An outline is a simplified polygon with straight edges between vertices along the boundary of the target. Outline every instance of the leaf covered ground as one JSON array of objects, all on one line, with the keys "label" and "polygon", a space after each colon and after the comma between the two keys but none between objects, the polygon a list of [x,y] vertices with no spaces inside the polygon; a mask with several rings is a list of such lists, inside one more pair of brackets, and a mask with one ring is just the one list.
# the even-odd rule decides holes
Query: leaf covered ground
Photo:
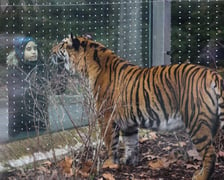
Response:
[{"label": "leaf covered ground", "polygon": [[[94,156],[92,148],[87,148],[85,152],[75,152],[58,162],[46,161],[29,168],[28,167],[15,170],[0,175],[0,179],[8,179],[12,180],[17,179],[36,179],[43,180],[80,179],[109,180],[136,180],[140,179],[151,180],[182,180],[180,179],[190,180],[195,170],[199,169],[201,164],[200,158],[191,143],[187,134],[182,131],[175,133],[166,133],[160,134],[153,132],[148,132],[140,136],[139,143],[140,141],[140,161],[139,165],[135,167],[131,167],[123,165],[119,167],[116,166],[111,168],[102,168],[101,163],[97,165],[96,161],[101,162],[106,159],[106,150],[102,147],[97,158],[94,160],[90,158]],[[224,135],[220,134],[216,140],[217,160],[215,170],[212,179],[215,180],[223,180],[224,174]],[[122,154],[124,150],[121,144],[120,154]],[[82,154],[82,158],[78,160],[77,157],[80,157],[80,153]],[[87,157],[84,156],[88,153]]]}]

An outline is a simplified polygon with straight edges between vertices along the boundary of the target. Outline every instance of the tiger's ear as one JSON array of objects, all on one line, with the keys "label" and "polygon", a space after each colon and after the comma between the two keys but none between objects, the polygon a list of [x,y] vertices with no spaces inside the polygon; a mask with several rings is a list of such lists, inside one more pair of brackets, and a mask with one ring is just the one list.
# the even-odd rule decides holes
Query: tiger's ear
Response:
[{"label": "tiger's ear", "polygon": [[73,33],[71,31],[70,38],[73,39]]},{"label": "tiger's ear", "polygon": [[73,33],[70,34],[70,40],[71,38],[72,45],[76,51],[78,51],[80,46],[80,42],[76,36],[74,38]]},{"label": "tiger's ear", "polygon": [[80,46],[80,42],[78,38],[74,38],[73,40],[72,38],[72,45],[76,51],[78,51]]},{"label": "tiger's ear", "polygon": [[74,39],[78,37],[76,34],[74,37],[72,32],[71,31],[70,38],[73,39]]}]

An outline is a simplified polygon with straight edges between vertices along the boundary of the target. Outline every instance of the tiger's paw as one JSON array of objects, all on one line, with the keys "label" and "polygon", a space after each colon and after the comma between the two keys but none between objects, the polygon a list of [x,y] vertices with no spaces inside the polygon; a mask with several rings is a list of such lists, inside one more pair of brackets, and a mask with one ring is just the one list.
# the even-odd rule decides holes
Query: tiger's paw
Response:
[{"label": "tiger's paw", "polygon": [[206,180],[207,178],[207,176],[206,178],[204,174],[203,171],[204,173],[203,169],[201,170],[197,170],[194,174],[192,178],[192,180]]},{"label": "tiger's paw", "polygon": [[125,165],[132,166],[137,166],[139,161],[138,156],[130,156],[126,157],[121,159],[121,160]]},{"label": "tiger's paw", "polygon": [[118,169],[119,167],[119,165],[115,163],[114,162],[110,157],[109,159],[107,159],[104,163],[102,167],[103,169],[107,168],[112,169]]},{"label": "tiger's paw", "polygon": [[137,166],[139,162],[139,158],[138,154],[139,154],[138,148],[131,148],[133,149],[129,148],[131,149],[126,149],[125,155],[124,158],[123,157],[121,161],[125,164],[131,166]]}]

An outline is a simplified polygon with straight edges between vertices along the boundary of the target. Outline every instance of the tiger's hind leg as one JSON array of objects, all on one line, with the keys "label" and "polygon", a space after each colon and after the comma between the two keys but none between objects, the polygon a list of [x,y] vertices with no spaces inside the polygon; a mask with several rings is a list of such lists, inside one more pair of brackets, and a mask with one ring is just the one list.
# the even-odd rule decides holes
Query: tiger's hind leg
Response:
[{"label": "tiger's hind leg", "polygon": [[200,124],[200,128],[196,129],[198,130],[197,133],[192,136],[191,139],[203,161],[202,165],[202,169],[195,172],[193,178],[191,179],[196,180],[208,180],[211,176],[213,172],[215,164],[216,158],[215,148],[214,147],[212,143],[213,141],[211,130],[208,126],[202,123]]},{"label": "tiger's hind leg", "polygon": [[195,172],[193,178],[191,179],[196,180],[205,180],[209,179],[212,174],[213,173],[216,159],[216,155],[215,152],[214,147],[215,146],[211,145],[204,151],[206,151],[203,158],[203,162],[202,169]]},{"label": "tiger's hind leg", "polygon": [[124,158],[123,160],[125,164],[130,165],[136,166],[138,164],[139,158],[138,160],[139,151],[138,134],[138,127],[130,127],[123,131],[122,132],[123,141],[125,145],[125,153]]}]

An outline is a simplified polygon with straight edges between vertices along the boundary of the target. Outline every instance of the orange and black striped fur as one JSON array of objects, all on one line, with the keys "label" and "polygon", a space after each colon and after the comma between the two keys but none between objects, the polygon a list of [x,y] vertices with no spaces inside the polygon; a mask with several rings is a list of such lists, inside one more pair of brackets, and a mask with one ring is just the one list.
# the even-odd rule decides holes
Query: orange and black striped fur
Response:
[{"label": "orange and black striped fur", "polygon": [[101,44],[89,39],[85,37],[74,37],[72,36],[63,40],[63,41],[53,48],[52,60],[63,59],[66,67],[73,71],[76,71],[88,78],[96,103],[96,109],[104,116],[100,121],[102,135],[105,134],[105,143],[108,149],[109,162],[112,159],[115,164],[119,162],[117,153],[119,137],[120,132],[122,132],[124,142],[126,146],[125,155],[125,164],[136,165],[138,162],[138,127],[149,128],[155,130],[169,131],[184,127],[189,134],[193,143],[203,160],[203,168],[194,174],[193,179],[202,180],[209,179],[213,171],[216,158],[213,142],[219,128],[224,125],[224,100],[223,81],[220,75],[215,71],[201,66],[190,64],[180,64],[147,68],[143,68],[132,64],[120,58],[109,49]]}]

